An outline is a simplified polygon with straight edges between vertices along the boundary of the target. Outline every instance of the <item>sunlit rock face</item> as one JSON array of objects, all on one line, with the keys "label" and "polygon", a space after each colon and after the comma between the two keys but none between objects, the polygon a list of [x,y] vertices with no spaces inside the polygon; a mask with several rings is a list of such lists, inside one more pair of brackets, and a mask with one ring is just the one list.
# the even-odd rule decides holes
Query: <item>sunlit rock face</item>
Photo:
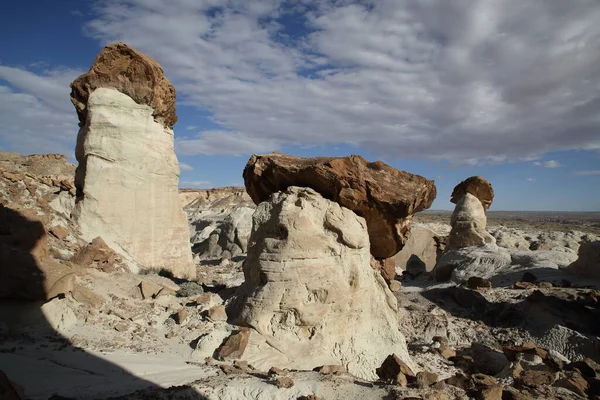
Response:
[{"label": "sunlit rock face", "polygon": [[253,217],[253,226],[249,242],[248,257],[244,265],[245,281],[240,290],[232,311],[233,321],[254,329],[242,358],[258,368],[272,366],[306,369],[328,364],[343,364],[349,372],[368,379],[375,378],[375,370],[389,354],[395,353],[411,364],[404,336],[400,333],[396,300],[380,274],[370,267],[370,243],[365,220],[350,210],[326,199],[310,188],[289,187],[286,191],[273,194],[268,201],[260,203]]},{"label": "sunlit rock face", "polygon": [[174,107],[175,93],[156,61],[121,43],[109,46],[100,52],[90,71],[73,82],[72,100],[78,112],[81,127],[77,138],[76,155],[79,164],[76,172],[77,202],[74,214],[84,238],[91,240],[99,235],[111,247],[131,259],[143,269],[158,268],[168,270],[178,278],[194,278],[195,272],[192,260],[187,222],[178,192],[179,166],[175,155],[172,125],[176,120]]}]

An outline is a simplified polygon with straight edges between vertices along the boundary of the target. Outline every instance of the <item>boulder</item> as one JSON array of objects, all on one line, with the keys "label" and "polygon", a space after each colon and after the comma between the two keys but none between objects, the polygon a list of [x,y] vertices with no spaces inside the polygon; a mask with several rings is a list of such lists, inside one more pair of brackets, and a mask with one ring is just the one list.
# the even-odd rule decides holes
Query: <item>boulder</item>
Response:
[{"label": "boulder", "polygon": [[489,279],[495,276],[509,271],[512,272],[511,267],[511,255],[506,249],[502,249],[495,245],[489,245],[480,247],[468,247],[460,249],[448,251],[442,256],[432,272],[433,277],[438,281],[447,281],[452,280],[458,283],[466,282],[470,277],[478,277],[484,279]]},{"label": "boulder", "polygon": [[173,88],[155,61],[121,43],[105,47],[97,57],[90,71],[76,79],[72,84],[71,98],[77,110],[81,128],[78,134],[76,156],[78,164],[75,181],[78,197],[73,215],[79,226],[83,238],[89,241],[100,235],[113,250],[131,258],[144,269],[166,269],[178,278],[194,279],[195,273],[189,241],[189,231],[178,193],[179,167],[175,153],[172,127],[176,120]]},{"label": "boulder", "polygon": [[[281,368],[309,369],[328,364],[342,364],[348,372],[365,379],[375,379],[375,370],[390,353],[394,353],[415,371],[416,369],[408,354],[405,338],[398,329],[399,321],[396,300],[381,275],[371,268],[366,221],[348,209],[326,199],[310,188],[290,187],[283,192],[276,193],[267,201],[260,204],[254,215],[247,259],[243,266],[245,280],[227,313],[234,323],[253,328],[243,359],[259,369],[267,369],[274,365]],[[262,337],[262,342],[255,339],[256,334]]]},{"label": "boulder", "polygon": [[478,176],[473,176],[459,183],[453,190],[450,201],[455,204],[459,203],[465,194],[469,193],[478,199],[482,205],[485,211],[487,211],[493,202],[494,192],[491,184],[483,178]]},{"label": "boulder", "polygon": [[449,235],[447,249],[454,249],[473,246],[481,246],[492,243],[495,243],[495,239],[486,231],[487,220],[484,207],[480,201],[473,195],[469,193],[465,193],[456,203],[457,204],[451,218],[451,223],[452,229]]},{"label": "boulder", "polygon": [[81,266],[95,268],[107,272],[113,272],[125,269],[125,265],[121,257],[112,249],[107,245],[101,237],[96,237],[88,244],[82,248],[72,257],[70,261]]},{"label": "boulder", "polygon": [[403,249],[393,257],[398,267],[406,271],[419,271],[428,272],[432,270],[441,254],[439,235],[431,229],[419,224],[413,224],[410,230],[410,234]]},{"label": "boulder", "polygon": [[401,250],[407,240],[413,214],[430,207],[436,195],[436,188],[433,181],[420,176],[397,170],[380,161],[370,162],[357,155],[340,158],[328,157],[304,158],[275,153],[267,155],[253,155],[248,162],[243,173],[245,185],[249,195],[256,204],[267,200],[273,193],[284,190],[291,186],[308,187],[313,189],[325,198],[333,201],[351,210],[366,220],[371,248],[371,253],[375,258],[382,259],[391,257]]},{"label": "boulder", "polygon": [[133,99],[137,104],[150,106],[152,110],[152,116],[162,124],[169,128],[173,127],[177,120],[175,98],[175,88],[165,76],[161,67],[154,59],[121,42],[118,42],[107,46],[98,54],[89,71],[76,79],[71,84],[71,101],[76,108],[81,128],[88,122],[89,100],[92,93],[98,88],[113,88]]},{"label": "boulder", "polygon": [[593,279],[600,279],[600,241],[596,241],[592,242],[587,242],[580,245],[578,252],[578,258],[571,264],[567,267],[567,271],[575,275]]}]

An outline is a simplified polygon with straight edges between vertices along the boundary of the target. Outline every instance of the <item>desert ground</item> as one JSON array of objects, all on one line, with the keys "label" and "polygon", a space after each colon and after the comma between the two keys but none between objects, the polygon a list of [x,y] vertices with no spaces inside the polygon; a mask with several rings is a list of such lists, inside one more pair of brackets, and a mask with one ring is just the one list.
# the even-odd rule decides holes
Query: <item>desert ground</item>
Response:
[{"label": "desert ground", "polygon": [[244,187],[178,189],[180,166],[174,151],[175,89],[155,60],[120,41],[103,48],[90,69],[71,83],[71,99],[80,122],[74,165],[62,154],[22,154],[0,151],[0,399],[209,399],[213,400],[456,399],[506,400],[600,398],[600,213],[514,212],[494,211],[494,187],[482,176],[470,176],[457,183],[451,195],[452,212],[429,211],[437,192],[434,180],[358,156],[305,158],[281,153],[252,154],[242,172]]}]

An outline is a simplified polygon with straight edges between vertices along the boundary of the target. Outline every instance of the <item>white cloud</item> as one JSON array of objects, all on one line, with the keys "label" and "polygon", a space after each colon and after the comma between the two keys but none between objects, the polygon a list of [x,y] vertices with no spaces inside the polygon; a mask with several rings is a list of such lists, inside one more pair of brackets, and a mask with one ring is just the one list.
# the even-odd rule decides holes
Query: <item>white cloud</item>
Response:
[{"label": "white cloud", "polygon": [[25,154],[54,152],[68,155],[73,161],[73,156],[78,126],[75,110],[70,101],[69,95],[70,91],[69,84],[82,71],[60,68],[46,71],[38,75],[23,69],[8,67],[0,65],[0,85],[4,80],[8,85],[0,86],[0,140],[8,144],[12,150]]},{"label": "white cloud", "polygon": [[563,166],[562,164],[555,160],[548,160],[550,161],[542,162],[534,162],[534,165],[539,166],[546,168],[557,168]]},{"label": "white cloud", "polygon": [[[522,2],[517,0],[380,0],[367,7],[352,1],[216,0],[176,0],[169,2],[138,0],[105,0],[96,2],[94,19],[86,27],[87,33],[105,43],[122,40],[157,59],[178,90],[178,101],[211,113],[223,130],[202,132],[196,137],[177,140],[179,154],[242,154],[271,151],[289,145],[314,146],[341,143],[357,145],[380,156],[442,160],[471,165],[519,160],[532,161],[549,152],[573,149],[600,150],[600,113],[600,96],[597,84],[600,80],[600,7],[592,0]],[[56,78],[46,75],[34,76],[12,72],[12,81],[44,107],[50,107],[45,99],[54,98],[55,87],[43,85]],[[67,97],[53,108],[76,119]],[[287,29],[280,17],[284,15],[295,20],[295,28]],[[16,125],[29,121],[2,117]]]},{"label": "white cloud", "polygon": [[584,176],[599,175],[600,175],[600,170],[582,170],[580,171],[576,171],[575,170],[574,175]]},{"label": "white cloud", "polygon": [[268,152],[277,148],[277,143],[273,140],[267,140],[259,138],[253,138],[239,133],[224,131],[203,131],[193,139],[176,139],[175,146],[178,154],[187,156],[203,154],[206,155],[214,154],[229,155],[235,156],[255,153]]},{"label": "white cloud", "polygon": [[195,130],[199,127],[193,125],[189,125],[188,127],[187,125],[185,129],[188,130]]},{"label": "white cloud", "polygon": [[195,181],[184,181],[180,182],[180,186],[184,187],[199,188],[212,188],[213,186],[211,182],[209,181],[197,180],[193,180]]},{"label": "white cloud", "polygon": [[179,164],[180,170],[185,171],[191,171],[195,169],[190,165],[182,162],[181,162],[179,162]]},{"label": "white cloud", "polygon": [[535,182],[535,179],[533,178],[526,178],[526,181],[529,182]]}]

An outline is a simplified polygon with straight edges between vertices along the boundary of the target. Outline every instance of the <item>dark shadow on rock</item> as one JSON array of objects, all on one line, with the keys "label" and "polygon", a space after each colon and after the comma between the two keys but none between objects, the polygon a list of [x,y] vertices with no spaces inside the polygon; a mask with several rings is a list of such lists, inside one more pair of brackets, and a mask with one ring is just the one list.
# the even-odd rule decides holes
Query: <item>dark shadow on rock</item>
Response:
[{"label": "dark shadow on rock", "polygon": [[[0,328],[0,369],[14,382],[23,387],[28,399],[46,399],[54,395],[58,398],[106,398],[110,396],[122,396],[143,388],[152,392],[161,388],[153,383],[135,376],[119,366],[73,346],[68,338],[63,337],[53,329],[42,310],[48,290],[48,280],[52,278],[53,268],[58,267],[51,258],[47,257],[44,238],[46,234],[42,223],[31,219],[19,212],[0,204]],[[194,399],[205,398],[194,392]],[[51,264],[46,266],[46,259]]]},{"label": "dark shadow on rock", "polygon": [[520,328],[535,333],[546,332],[559,324],[588,336],[600,336],[600,291],[581,289],[567,291],[557,288],[546,290],[523,291],[520,295],[522,300],[516,303],[501,302],[495,303],[488,301],[480,292],[462,287],[448,287],[422,291],[423,296],[454,316],[483,322],[489,326],[499,328]]}]

